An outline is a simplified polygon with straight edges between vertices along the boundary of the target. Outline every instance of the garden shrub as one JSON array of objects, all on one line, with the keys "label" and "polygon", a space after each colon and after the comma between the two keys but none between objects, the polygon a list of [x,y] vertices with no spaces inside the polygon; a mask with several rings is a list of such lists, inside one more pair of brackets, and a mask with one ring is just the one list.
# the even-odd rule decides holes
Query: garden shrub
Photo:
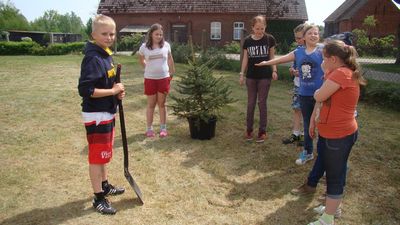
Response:
[{"label": "garden shrub", "polygon": [[233,41],[230,43],[228,43],[224,45],[224,50],[226,53],[233,54],[240,54],[241,49],[240,42],[238,41]]},{"label": "garden shrub", "polygon": [[215,69],[232,71],[239,72],[240,70],[240,64],[241,63],[236,60],[228,59],[225,54],[225,52],[217,48],[210,48],[205,51],[201,52],[199,57],[198,59],[201,63],[205,63],[212,60],[215,65]]},{"label": "garden shrub", "polygon": [[66,43],[65,44],[59,43],[51,44],[47,47],[42,47],[37,43],[33,41],[24,41],[20,42],[0,42],[0,55],[60,55],[74,53],[82,52],[84,48],[85,44],[84,42],[80,42]]},{"label": "garden shrub", "polygon": [[25,41],[21,42],[0,42],[0,55],[28,55],[32,54],[32,49],[35,48],[39,47],[41,46],[37,43],[32,41],[31,42]]},{"label": "garden shrub", "polygon": [[383,81],[372,80],[368,80],[368,85],[362,88],[362,94],[361,99],[368,102],[387,107],[395,110],[400,112],[400,83],[396,83]]},{"label": "garden shrub", "polygon": [[118,42],[118,51],[132,51],[136,52],[140,47],[140,46],[144,40],[144,36],[143,35],[139,33],[134,33],[136,34],[122,36],[122,37]]},{"label": "garden shrub", "polygon": [[191,51],[192,51],[188,45],[182,44],[172,43],[171,45],[171,49],[173,57],[175,62],[179,63],[183,63],[187,64],[190,57],[192,57]]}]

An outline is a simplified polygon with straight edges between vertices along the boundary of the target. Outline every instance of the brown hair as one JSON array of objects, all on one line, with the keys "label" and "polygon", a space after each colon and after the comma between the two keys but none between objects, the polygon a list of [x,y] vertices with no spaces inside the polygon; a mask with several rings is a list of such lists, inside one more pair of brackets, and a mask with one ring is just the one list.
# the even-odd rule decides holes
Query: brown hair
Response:
[{"label": "brown hair", "polygon": [[337,40],[326,40],[324,48],[323,53],[325,57],[335,56],[341,59],[347,67],[353,71],[353,75],[352,78],[356,80],[357,80],[360,85],[364,85],[366,84],[366,80],[364,78],[361,73],[361,69],[360,65],[356,62],[356,59],[358,55],[357,52],[353,46],[346,45],[343,41]]},{"label": "brown hair", "polygon": [[[149,30],[148,29],[147,38],[146,47],[151,50],[153,50],[152,45],[153,47],[153,43],[152,36],[153,32],[157,30],[163,30],[163,26],[157,23],[156,23],[152,25],[151,26]],[[164,35],[163,37],[159,44],[159,45],[161,49],[164,45]]]}]

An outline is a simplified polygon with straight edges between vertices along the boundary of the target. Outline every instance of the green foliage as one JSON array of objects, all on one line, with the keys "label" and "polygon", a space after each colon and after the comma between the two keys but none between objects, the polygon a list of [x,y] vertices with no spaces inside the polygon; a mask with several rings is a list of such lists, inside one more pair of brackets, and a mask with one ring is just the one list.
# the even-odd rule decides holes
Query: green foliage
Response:
[{"label": "green foliage", "polygon": [[38,43],[31,41],[32,42],[24,41],[22,42],[0,42],[0,55],[29,55],[33,53],[34,49],[36,49],[40,48],[40,45]]},{"label": "green foliage", "polygon": [[[277,49],[279,53],[285,54],[289,52],[284,50],[286,50],[285,44],[286,45],[290,45],[288,44],[294,42],[294,38],[293,29],[297,26],[303,22],[301,21],[290,21],[274,20],[270,20],[268,21],[267,22],[267,33],[268,33],[273,35],[277,43]],[[286,42],[286,44],[283,43]]]},{"label": "green foliage", "polygon": [[363,100],[376,104],[390,108],[400,111],[400,83],[395,83],[382,81],[368,80],[368,84],[367,86],[363,88],[363,97],[362,95]]},{"label": "green foliage", "polygon": [[367,27],[367,29],[374,28],[376,27],[377,21],[373,15],[368,15],[370,16],[366,16],[363,21],[363,26]]},{"label": "green foliage", "polygon": [[38,43],[31,41],[24,41],[20,42],[0,42],[0,55],[61,55],[73,53],[79,53],[83,51],[85,44],[84,42],[78,42],[62,44],[52,44],[47,47],[41,47]]},{"label": "green foliage", "polygon": [[88,18],[90,19],[88,20],[85,27],[84,28],[85,34],[88,36],[86,37],[91,37],[92,29],[92,18]]},{"label": "green foliage", "polygon": [[276,53],[279,54],[283,55],[288,53],[289,51],[290,53],[290,47],[287,41],[285,39],[284,41],[277,45],[276,48]]},{"label": "green foliage", "polygon": [[189,59],[190,59],[192,54],[191,52],[191,48],[187,45],[183,44],[183,45],[175,43],[172,43],[171,45],[171,49],[173,57],[175,62],[180,63],[187,63]]},{"label": "green foliage", "polygon": [[73,53],[78,53],[83,52],[85,45],[85,43],[83,42],[75,42],[71,43],[64,43],[66,44],[57,43],[49,45],[45,50],[45,55],[63,55]]},{"label": "green foliage", "polygon": [[381,57],[386,56],[392,56],[394,51],[394,46],[395,36],[393,35],[389,35],[381,38],[372,38],[370,46],[370,49],[373,54]]},{"label": "green foliage", "polygon": [[210,61],[213,61],[215,70],[216,69],[222,70],[237,71],[237,73],[240,69],[240,63],[234,63],[238,61],[234,60],[231,60],[227,58],[225,52],[217,48],[211,47],[205,51],[201,52],[198,60],[202,63],[206,63]]},{"label": "green foliage", "polygon": [[46,11],[45,11],[44,15],[34,20],[31,24],[32,28],[37,31],[52,32],[61,32],[60,28],[59,27],[61,15],[55,10],[48,10]]},{"label": "green foliage", "polygon": [[394,55],[396,50],[394,47],[395,36],[394,35],[390,35],[380,38],[374,37],[370,40],[365,30],[357,29],[355,29],[352,31],[355,37],[355,39],[357,51],[360,56],[369,55],[377,56],[381,57],[386,56],[392,56]]},{"label": "green foliage", "polygon": [[171,99],[175,101],[171,106],[174,115],[183,118],[195,118],[199,120],[207,121],[211,118],[215,118],[216,117],[221,118],[219,111],[221,108],[235,100],[230,97],[231,93],[230,87],[226,84],[222,78],[215,78],[213,75],[213,66],[211,61],[205,63],[189,61],[189,67],[186,73],[181,75],[176,75],[181,79],[176,82],[176,94],[171,95]]},{"label": "green foliage", "polygon": [[236,41],[232,41],[231,43],[228,43],[224,45],[224,50],[226,53],[235,54],[240,54],[241,49],[240,42]]},{"label": "green foliage", "polygon": [[67,13],[63,15],[59,14],[56,10],[46,10],[44,15],[34,20],[31,24],[32,29],[36,31],[52,32],[71,33],[81,34],[86,37],[87,35],[86,31],[87,29],[83,24],[80,17],[73,12]]},{"label": "green foliage", "polygon": [[29,30],[30,26],[29,27],[29,23],[27,20],[12,3],[8,1],[9,2],[3,3],[1,0],[0,5],[0,30]]},{"label": "green foliage", "polygon": [[123,36],[122,37],[118,42],[118,50],[121,51],[134,51],[133,55],[138,49],[139,49],[143,39],[143,35],[139,33],[137,33],[135,34]]}]

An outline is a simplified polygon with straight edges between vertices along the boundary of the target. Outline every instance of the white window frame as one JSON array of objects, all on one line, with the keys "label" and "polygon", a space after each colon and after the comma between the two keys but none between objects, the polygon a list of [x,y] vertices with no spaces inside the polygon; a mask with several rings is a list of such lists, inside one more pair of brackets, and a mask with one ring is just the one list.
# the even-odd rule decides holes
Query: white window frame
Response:
[{"label": "white window frame", "polygon": [[241,35],[242,31],[244,28],[244,22],[234,22],[233,25],[233,40],[239,40],[241,39]]},{"label": "white window frame", "polygon": [[221,33],[221,29],[222,25],[221,22],[211,22],[210,25],[210,39],[213,40],[221,40],[222,36]]}]

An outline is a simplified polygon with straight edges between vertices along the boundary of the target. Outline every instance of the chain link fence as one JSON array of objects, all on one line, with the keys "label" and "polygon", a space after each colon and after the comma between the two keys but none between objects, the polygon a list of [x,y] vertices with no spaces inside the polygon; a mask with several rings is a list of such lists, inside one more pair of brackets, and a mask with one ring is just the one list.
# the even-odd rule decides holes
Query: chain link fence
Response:
[{"label": "chain link fence", "polygon": [[[358,58],[358,60],[362,68],[363,74],[366,79],[370,79],[384,81],[399,83],[400,83],[400,73],[398,72],[400,69],[400,65],[396,65],[394,64],[396,60],[395,58],[386,58],[366,57],[362,57]],[[397,70],[396,72],[396,68],[397,66]]]}]

